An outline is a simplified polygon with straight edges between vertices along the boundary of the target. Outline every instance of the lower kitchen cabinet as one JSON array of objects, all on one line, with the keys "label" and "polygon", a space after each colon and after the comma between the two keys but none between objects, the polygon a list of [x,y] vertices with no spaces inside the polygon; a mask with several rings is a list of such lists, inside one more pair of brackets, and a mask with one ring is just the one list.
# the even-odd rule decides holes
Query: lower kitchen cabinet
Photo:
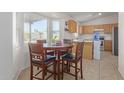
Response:
[{"label": "lower kitchen cabinet", "polygon": [[84,42],[83,55],[83,59],[89,59],[89,60],[93,59],[93,43],[91,42]]},{"label": "lower kitchen cabinet", "polygon": [[[83,59],[85,59],[92,60],[93,58],[93,42],[86,42],[88,41],[84,42],[83,52],[82,56],[83,54]],[[75,53],[76,51],[76,44],[78,43],[74,42],[73,45],[72,52]]]},{"label": "lower kitchen cabinet", "polygon": [[112,51],[112,40],[104,40],[104,50],[107,51]]}]

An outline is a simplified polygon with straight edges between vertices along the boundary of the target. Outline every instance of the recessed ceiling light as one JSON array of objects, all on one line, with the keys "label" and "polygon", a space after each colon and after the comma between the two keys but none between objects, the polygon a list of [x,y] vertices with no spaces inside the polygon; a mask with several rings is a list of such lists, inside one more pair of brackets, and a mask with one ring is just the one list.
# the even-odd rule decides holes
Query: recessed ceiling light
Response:
[{"label": "recessed ceiling light", "polygon": [[103,14],[102,13],[98,13],[99,16]]}]

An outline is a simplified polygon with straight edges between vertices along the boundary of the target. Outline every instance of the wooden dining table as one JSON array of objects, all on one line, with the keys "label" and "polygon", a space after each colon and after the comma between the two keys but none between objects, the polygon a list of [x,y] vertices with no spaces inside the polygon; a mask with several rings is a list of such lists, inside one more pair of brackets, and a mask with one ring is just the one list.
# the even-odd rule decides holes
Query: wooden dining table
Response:
[{"label": "wooden dining table", "polygon": [[57,70],[56,73],[57,71],[58,80],[60,80],[60,65],[61,59],[60,55],[61,57],[60,51],[67,50],[67,51],[73,47],[73,45],[71,44],[65,44],[67,43],[59,44],[51,44],[45,43],[44,42],[43,47],[45,50],[45,51],[54,50],[57,58],[56,60],[57,64],[57,68],[56,66]]}]

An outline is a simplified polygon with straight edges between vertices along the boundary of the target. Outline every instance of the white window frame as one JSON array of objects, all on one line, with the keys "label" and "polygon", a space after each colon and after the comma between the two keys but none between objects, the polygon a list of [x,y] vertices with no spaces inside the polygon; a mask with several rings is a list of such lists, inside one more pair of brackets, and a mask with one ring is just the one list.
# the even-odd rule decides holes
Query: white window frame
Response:
[{"label": "white window frame", "polygon": [[52,19],[51,22],[52,20],[51,24],[52,28],[51,27],[52,34],[51,38],[53,35],[53,26],[52,22],[54,21],[58,21],[59,23],[59,40],[61,40],[61,20],[59,19]]}]

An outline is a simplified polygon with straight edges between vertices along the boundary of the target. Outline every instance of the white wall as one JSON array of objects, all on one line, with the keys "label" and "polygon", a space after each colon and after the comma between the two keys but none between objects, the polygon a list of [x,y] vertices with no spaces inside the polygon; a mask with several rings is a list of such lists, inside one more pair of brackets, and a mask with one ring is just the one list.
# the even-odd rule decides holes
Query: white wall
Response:
[{"label": "white wall", "polygon": [[1,42],[0,47],[0,79],[11,79],[13,78],[13,74],[12,69],[13,69],[12,54],[13,56],[12,51],[12,13],[9,12],[3,13],[1,11],[0,16],[0,33],[1,31],[0,38],[0,44]]},{"label": "white wall", "polygon": [[[17,13],[17,18],[16,17],[16,13],[12,13],[10,12],[8,13],[0,13],[0,32],[1,30],[0,39],[1,44],[0,47],[0,79],[17,79],[18,76],[22,69],[26,67],[29,62],[27,62],[28,58],[29,57],[25,56],[26,54],[27,52],[25,51],[26,53],[25,52],[24,54],[24,48],[23,33],[24,23],[23,25],[24,21],[23,14],[21,13]],[[17,41],[19,43],[16,43],[16,39]],[[17,21],[15,20],[17,19]],[[16,27],[17,25],[17,29]],[[16,36],[17,34],[17,38]]]},{"label": "white wall", "polygon": [[27,51],[24,46],[24,37],[23,39],[24,35],[24,31],[23,33],[24,29],[24,17],[23,13],[16,13],[16,18],[15,22],[16,20],[15,24],[16,22],[15,26],[16,24],[15,28],[16,32],[15,39],[17,40],[15,45],[14,43],[13,46],[13,63],[14,61],[13,67],[13,71],[15,75],[13,79],[17,79],[17,78],[20,73],[22,69],[26,68],[28,62],[25,61],[29,59],[27,58],[29,57],[25,56],[27,52]]},{"label": "white wall", "polygon": [[118,64],[119,68],[118,67],[119,71],[124,78],[124,12],[120,12],[122,13],[119,13],[119,60]]},{"label": "white wall", "polygon": [[64,31],[63,35],[63,39],[74,39],[74,34],[70,32]]}]

